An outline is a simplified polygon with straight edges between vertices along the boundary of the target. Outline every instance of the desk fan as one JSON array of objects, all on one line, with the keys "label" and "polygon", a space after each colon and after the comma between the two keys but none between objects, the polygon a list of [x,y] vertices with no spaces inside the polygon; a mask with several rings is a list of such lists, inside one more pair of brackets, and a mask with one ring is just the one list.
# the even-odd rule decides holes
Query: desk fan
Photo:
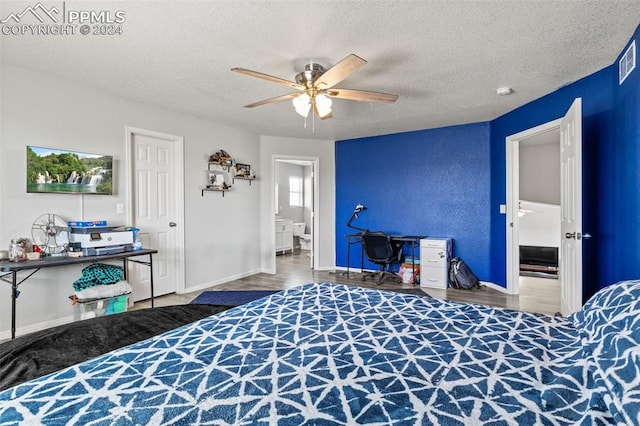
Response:
[{"label": "desk fan", "polygon": [[55,214],[47,213],[40,216],[33,222],[32,229],[32,238],[34,243],[40,248],[42,252],[48,255],[60,254],[64,252],[69,242],[69,229],[65,220]]}]

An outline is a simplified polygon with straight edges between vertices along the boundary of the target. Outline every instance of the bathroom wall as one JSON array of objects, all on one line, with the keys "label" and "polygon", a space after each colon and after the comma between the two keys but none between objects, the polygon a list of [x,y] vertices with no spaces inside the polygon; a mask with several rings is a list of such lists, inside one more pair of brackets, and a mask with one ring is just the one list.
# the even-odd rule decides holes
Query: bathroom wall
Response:
[{"label": "bathroom wall", "polygon": [[295,207],[290,206],[289,194],[290,190],[289,177],[298,177],[304,180],[304,166],[278,161],[276,163],[276,182],[278,186],[278,199],[277,218],[291,219],[295,223],[304,221],[304,211],[303,207]]}]

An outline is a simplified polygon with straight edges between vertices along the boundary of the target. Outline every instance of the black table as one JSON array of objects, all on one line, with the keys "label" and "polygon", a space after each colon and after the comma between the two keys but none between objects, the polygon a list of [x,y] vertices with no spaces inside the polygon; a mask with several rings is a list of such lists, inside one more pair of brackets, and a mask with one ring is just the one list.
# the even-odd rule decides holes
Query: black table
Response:
[{"label": "black table", "polygon": [[[425,236],[404,235],[390,235],[391,241],[399,241],[409,244],[411,249],[411,255],[413,259],[412,268],[414,279],[414,285],[418,284],[415,279],[416,276],[415,271],[415,247],[420,245],[420,240],[428,237]],[[358,233],[348,234],[345,236],[347,240],[347,259],[346,276],[349,277],[350,261],[350,256],[351,246],[357,244],[362,244],[362,232]],[[360,272],[362,273],[364,269],[364,247],[361,245],[361,261]]]},{"label": "black table", "polygon": [[[4,261],[0,262],[0,272],[5,273],[0,276],[0,280],[12,284],[12,289],[11,294],[12,300],[11,333],[11,338],[15,339],[15,323],[16,301],[19,294],[17,287],[43,268],[62,266],[84,263],[93,263],[113,259],[119,259],[123,261],[124,278],[127,279],[127,262],[132,262],[148,266],[150,271],[151,307],[154,307],[154,291],[153,276],[152,255],[158,251],[150,248],[119,253],[91,256],[72,257],[66,256],[55,256],[45,257],[38,260],[28,260],[17,262]],[[30,271],[27,275],[18,281],[18,271]],[[133,258],[131,257],[148,256],[148,261]],[[11,280],[6,279],[6,275],[11,275]]]}]

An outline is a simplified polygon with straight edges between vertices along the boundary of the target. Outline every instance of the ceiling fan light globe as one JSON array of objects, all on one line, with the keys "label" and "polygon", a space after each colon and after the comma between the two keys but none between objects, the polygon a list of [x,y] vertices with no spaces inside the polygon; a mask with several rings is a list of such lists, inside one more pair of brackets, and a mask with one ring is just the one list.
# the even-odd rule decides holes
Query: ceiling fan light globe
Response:
[{"label": "ceiling fan light globe", "polygon": [[327,116],[332,113],[332,108],[331,110],[332,103],[331,99],[327,96],[321,93],[315,96],[315,103],[318,115],[322,118]]},{"label": "ceiling fan light globe", "polygon": [[292,100],[295,110],[298,114],[304,117],[307,117],[309,113],[311,107],[310,100],[309,96],[305,93],[297,97]]}]

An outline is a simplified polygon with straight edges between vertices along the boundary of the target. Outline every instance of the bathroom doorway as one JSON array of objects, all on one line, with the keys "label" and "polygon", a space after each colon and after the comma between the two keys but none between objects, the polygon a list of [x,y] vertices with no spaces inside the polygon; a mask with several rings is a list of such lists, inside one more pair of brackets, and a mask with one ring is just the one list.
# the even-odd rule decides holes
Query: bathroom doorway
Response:
[{"label": "bathroom doorway", "polygon": [[[291,229],[290,236],[287,231],[280,235],[276,235],[276,251],[273,255],[287,255],[289,250],[277,250],[282,247],[291,247],[290,254],[308,257],[310,268],[314,268],[315,217],[316,165],[317,160],[312,160],[301,158],[276,158],[275,163],[274,213],[277,224],[286,224],[284,229]],[[283,226],[277,226],[276,230],[282,230]]]}]

